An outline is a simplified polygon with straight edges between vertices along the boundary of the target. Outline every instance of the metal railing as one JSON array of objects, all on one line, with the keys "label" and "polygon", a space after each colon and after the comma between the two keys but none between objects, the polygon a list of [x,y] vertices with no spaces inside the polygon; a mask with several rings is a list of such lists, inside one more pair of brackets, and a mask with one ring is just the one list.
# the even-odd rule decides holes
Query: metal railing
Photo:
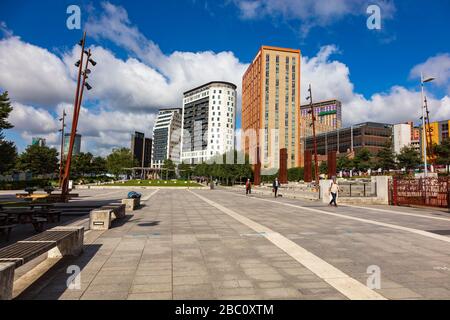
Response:
[{"label": "metal railing", "polygon": [[376,183],[374,182],[354,182],[356,183],[350,182],[352,183],[340,183],[339,185],[340,191],[339,195],[342,197],[376,197]]}]

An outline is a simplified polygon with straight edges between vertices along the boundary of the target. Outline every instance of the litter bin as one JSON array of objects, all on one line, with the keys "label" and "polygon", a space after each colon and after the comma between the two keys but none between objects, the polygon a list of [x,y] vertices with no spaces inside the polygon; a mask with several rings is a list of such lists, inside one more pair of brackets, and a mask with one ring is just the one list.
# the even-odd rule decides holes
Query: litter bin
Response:
[{"label": "litter bin", "polygon": [[212,181],[210,183],[210,189],[213,190],[214,190],[215,183]]}]

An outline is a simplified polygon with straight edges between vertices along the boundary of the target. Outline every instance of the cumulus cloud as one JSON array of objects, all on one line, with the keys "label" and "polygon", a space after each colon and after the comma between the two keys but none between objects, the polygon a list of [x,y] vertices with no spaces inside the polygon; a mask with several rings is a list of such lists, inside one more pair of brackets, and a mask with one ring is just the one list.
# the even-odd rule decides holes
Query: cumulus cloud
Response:
[{"label": "cumulus cloud", "polygon": [[393,1],[385,0],[372,1],[366,0],[304,0],[300,1],[296,0],[279,0],[275,1],[269,0],[234,0],[241,13],[242,19],[258,19],[269,16],[272,17],[280,17],[287,21],[296,21],[300,23],[301,29],[305,34],[313,27],[326,27],[338,21],[347,16],[352,16],[365,15],[367,7],[372,4],[379,5],[382,11],[382,16],[386,19],[392,17],[395,11],[395,6]]},{"label": "cumulus cloud", "polygon": [[442,87],[446,88],[448,94],[450,94],[450,56],[449,52],[444,54],[439,54],[435,56],[431,57],[424,62],[416,66],[411,70],[410,74],[410,78],[420,79],[421,73],[423,73],[425,77],[435,77],[434,83]]},{"label": "cumulus cloud", "polygon": [[[305,97],[309,83],[312,84],[314,101],[317,101],[335,98],[341,100],[343,107],[343,119],[344,125],[349,125],[367,121],[375,121],[389,123],[398,123],[411,120],[417,123],[420,115],[421,96],[419,91],[411,90],[401,86],[394,86],[387,91],[374,94],[367,98],[357,92],[350,78],[350,70],[345,64],[337,60],[332,59],[333,54],[339,53],[337,47],[332,45],[322,47],[316,56],[310,58],[306,57],[302,57],[302,67],[301,88],[303,103],[306,103]],[[448,95],[441,99],[437,99],[433,97],[428,97],[429,104],[432,120],[439,120],[450,119],[450,100]]]},{"label": "cumulus cloud", "polygon": [[46,49],[21,41],[20,37],[12,36],[0,40],[0,87],[8,90],[12,99],[23,103],[45,105],[53,105],[62,101],[70,101],[75,89],[75,85],[69,74],[67,66],[54,54]]},{"label": "cumulus cloud", "polygon": [[[130,146],[130,134],[136,130],[144,132],[150,136],[157,108],[181,106],[183,91],[213,80],[233,81],[238,87],[238,105],[240,110],[241,78],[248,65],[240,60],[231,52],[187,52],[177,51],[170,54],[163,54],[157,44],[147,38],[131,23],[125,9],[104,2],[102,12],[90,18],[88,29],[97,40],[109,40],[129,53],[129,57],[122,59],[106,48],[98,45],[90,45],[97,63],[88,81],[95,88],[86,93],[78,130],[83,136],[83,150],[103,155],[108,154],[114,146]],[[0,88],[9,90],[13,101],[14,110],[10,121],[17,127],[13,129],[29,142],[33,135],[44,136],[50,144],[59,145],[59,116],[64,108],[69,114],[69,129],[76,73],[73,63],[78,59],[80,48],[76,46],[59,55],[36,45],[24,42],[18,37],[12,35],[0,41]],[[420,92],[400,86],[394,86],[389,90],[365,97],[358,92],[351,80],[349,67],[333,57],[340,53],[336,45],[328,45],[321,48],[316,55],[302,58],[301,73],[301,97],[305,98],[308,83],[312,83],[315,101],[336,98],[343,102],[344,122],[347,125],[365,121],[379,121],[393,123],[418,119],[420,108]],[[434,72],[441,79],[435,83],[448,87],[448,53],[431,58],[411,70],[411,78],[422,68]],[[432,120],[450,119],[450,98],[446,96],[440,99],[429,97]],[[294,2],[283,1],[287,13]],[[273,6],[262,0],[260,6]],[[345,7],[340,9],[343,13],[351,9]],[[354,0],[353,6],[362,1]],[[318,1],[318,11],[322,1]],[[312,5],[309,0],[303,2]]]},{"label": "cumulus cloud", "polygon": [[158,45],[144,36],[136,26],[132,25],[124,8],[116,6],[108,2],[103,2],[101,14],[91,16],[87,24],[91,36],[98,40],[108,40],[125,49],[159,74],[160,80],[148,84],[155,87],[156,94],[152,94],[147,87],[146,94],[155,104],[162,104],[166,106],[181,106],[182,92],[205,83],[216,80],[232,82],[237,85],[239,97],[241,85],[242,75],[249,65],[239,61],[232,52],[222,52],[216,53],[212,51],[196,52],[188,52],[176,51],[168,55],[162,53]]}]

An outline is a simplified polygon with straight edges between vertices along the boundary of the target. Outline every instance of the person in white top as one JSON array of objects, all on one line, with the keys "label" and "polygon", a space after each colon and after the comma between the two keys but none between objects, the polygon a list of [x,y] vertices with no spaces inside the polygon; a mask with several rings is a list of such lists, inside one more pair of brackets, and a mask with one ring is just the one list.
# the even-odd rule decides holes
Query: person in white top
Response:
[{"label": "person in white top", "polygon": [[331,194],[332,198],[329,204],[331,206],[334,204],[335,207],[337,207],[337,202],[336,202],[338,191],[339,193],[339,187],[336,180],[336,177],[333,177],[333,180],[329,189],[329,191]]}]

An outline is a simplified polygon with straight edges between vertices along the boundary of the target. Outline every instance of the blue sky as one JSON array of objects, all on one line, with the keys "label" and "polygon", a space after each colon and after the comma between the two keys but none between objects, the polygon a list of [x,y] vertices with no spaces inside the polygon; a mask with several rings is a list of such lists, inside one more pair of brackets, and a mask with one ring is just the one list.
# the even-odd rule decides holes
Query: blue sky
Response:
[{"label": "blue sky", "polygon": [[[122,75],[131,73],[124,68],[131,68],[134,74],[144,72],[149,74],[129,81],[162,81],[163,88],[169,88],[170,96],[161,98],[150,91],[146,97],[137,97],[133,90],[119,95],[113,84],[100,82],[107,78],[97,75],[92,79],[94,91],[86,100],[85,106],[92,121],[108,119],[131,113],[142,114],[138,127],[147,133],[151,133],[152,115],[157,108],[181,103],[182,90],[207,79],[206,75],[196,76],[206,70],[227,80],[240,81],[241,74],[262,44],[301,49],[305,64],[302,82],[312,82],[319,98],[338,98],[344,101],[344,122],[348,124],[359,121],[369,120],[390,121],[387,114],[395,107],[401,108],[392,117],[392,122],[415,119],[411,113],[418,91],[418,70],[425,68],[439,74],[440,80],[426,88],[436,107],[435,118],[450,116],[448,97],[450,93],[448,64],[450,51],[449,20],[450,4],[449,0],[415,1],[370,1],[381,6],[382,30],[369,30],[366,26],[368,2],[363,0],[339,1],[284,0],[268,2],[248,0],[210,1],[201,0],[181,1],[112,1],[106,4],[99,1],[3,0],[0,21],[3,25],[3,45],[17,50],[29,43],[35,49],[47,49],[51,65],[57,57],[68,73],[62,81],[73,81],[73,74],[67,68],[74,46],[80,36],[80,31],[69,30],[65,27],[67,5],[78,4],[82,10],[82,22],[94,31],[88,41],[102,52],[98,56],[125,63]],[[57,124],[54,119],[64,103],[70,105],[70,98],[47,96],[34,99],[20,90],[27,90],[25,81],[22,87],[11,84],[12,79],[0,76],[0,88],[9,90],[13,100],[24,112],[13,116],[19,122],[24,119],[24,114],[35,114],[54,123],[44,130],[37,124],[35,130],[22,123],[7,134],[22,148],[28,144],[29,135],[43,135],[56,145],[58,136],[51,134]],[[87,126],[84,133],[86,137],[85,148],[101,154],[114,146],[127,144],[128,127],[115,131],[111,128],[95,130]],[[191,61],[198,66],[187,71],[177,71]],[[0,49],[0,62],[7,64],[10,58]],[[122,41],[111,30],[122,33],[126,39]],[[28,70],[24,67],[19,73],[25,75],[36,70]],[[30,60],[39,56],[30,50]],[[221,71],[213,70],[222,62]],[[115,94],[113,99],[108,96],[109,90]],[[138,83],[144,88],[152,83]],[[230,53],[224,58],[220,53]],[[404,109],[394,104],[404,104]],[[112,21],[114,28],[107,24]],[[211,51],[211,55],[201,54]]]}]

